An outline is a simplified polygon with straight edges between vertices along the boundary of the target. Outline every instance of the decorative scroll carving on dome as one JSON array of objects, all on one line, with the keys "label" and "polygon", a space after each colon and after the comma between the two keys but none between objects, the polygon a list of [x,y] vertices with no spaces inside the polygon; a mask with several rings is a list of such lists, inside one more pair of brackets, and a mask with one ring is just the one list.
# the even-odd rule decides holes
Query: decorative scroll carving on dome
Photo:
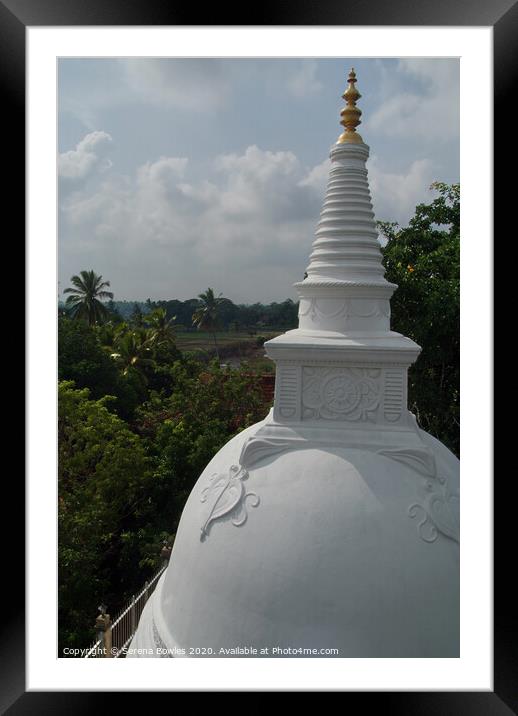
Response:
[{"label": "decorative scroll carving on dome", "polygon": [[380,370],[364,368],[337,368],[303,367],[303,407],[302,418],[307,420],[366,421],[376,422],[377,411],[380,401]]},{"label": "decorative scroll carving on dome", "polygon": [[423,446],[421,449],[415,448],[383,448],[376,451],[379,454],[407,465],[411,469],[416,471],[428,477],[434,477],[436,473],[435,459],[432,452]]},{"label": "decorative scroll carving on dome", "polygon": [[450,491],[446,478],[437,474],[435,459],[432,452],[425,446],[421,449],[406,448],[402,449],[386,448],[376,451],[377,453],[407,465],[411,469],[418,472],[426,478],[425,482],[424,495],[421,501],[412,503],[408,509],[408,515],[414,520],[421,512],[422,519],[418,523],[418,531],[421,538],[427,542],[436,542],[439,532],[456,541],[460,542],[458,513],[459,495],[458,491]]},{"label": "decorative scroll carving on dome", "polygon": [[153,619],[152,625],[153,635],[153,642],[155,647],[159,650],[157,654],[158,658],[173,658],[167,646],[160,636],[160,635]]},{"label": "decorative scroll carving on dome", "polygon": [[434,480],[428,480],[426,487],[426,494],[422,503],[414,503],[408,507],[408,514],[413,520],[421,512],[422,518],[418,525],[419,534],[425,542],[436,542],[439,532],[455,541],[460,543],[460,528],[458,516],[459,495],[458,491],[450,492],[446,478],[441,476]]},{"label": "decorative scroll carving on dome", "polygon": [[289,449],[293,449],[300,446],[292,442],[271,440],[261,437],[251,437],[245,443],[242,449],[240,457],[240,464],[244,466],[248,467],[260,460],[264,459]]},{"label": "decorative scroll carving on dome", "polygon": [[232,465],[226,473],[217,473],[211,476],[208,486],[202,492],[201,502],[206,502],[210,500],[212,506],[208,517],[201,530],[201,538],[202,542],[208,535],[210,526],[213,522],[226,516],[231,516],[231,521],[236,527],[245,523],[248,518],[246,500],[250,498],[250,506],[255,507],[259,506],[260,498],[253,492],[247,492],[243,483],[248,477],[248,471],[240,465]]}]

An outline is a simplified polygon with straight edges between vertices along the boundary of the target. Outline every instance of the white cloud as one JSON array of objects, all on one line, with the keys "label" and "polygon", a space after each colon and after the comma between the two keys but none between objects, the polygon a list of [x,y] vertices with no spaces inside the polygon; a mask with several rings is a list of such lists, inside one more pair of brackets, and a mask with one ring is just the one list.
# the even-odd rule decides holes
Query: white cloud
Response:
[{"label": "white cloud", "polygon": [[[211,286],[236,301],[275,300],[296,295],[290,285],[301,278],[307,265],[327,181],[329,160],[307,170],[292,151],[265,151],[252,144],[242,153],[221,155],[215,159],[205,178],[193,181],[187,157],[163,157],[140,166],[132,177],[122,177],[112,172],[98,177],[95,187],[92,183],[61,197],[60,251],[63,281],[84,268],[92,268],[110,280],[117,297],[130,299],[171,297],[188,298]],[[385,171],[374,156],[369,163],[369,175],[376,218],[406,222],[419,202],[426,200],[425,189],[433,179],[433,166],[429,160],[415,161],[399,174]]]},{"label": "white cloud", "polygon": [[384,67],[379,106],[365,121],[366,132],[374,132],[390,137],[416,137],[440,143],[459,138],[459,73],[450,60],[436,60],[432,62],[420,59],[400,59],[397,71],[391,73]]},{"label": "white cloud", "polygon": [[58,157],[58,173],[61,178],[68,180],[77,180],[84,179],[95,170],[102,172],[111,167],[112,165],[111,161],[105,156],[112,141],[112,137],[107,133],[103,131],[95,131],[88,134],[77,144],[76,149],[61,153]]},{"label": "white cloud", "polygon": [[326,159],[309,171],[307,175],[301,180],[300,185],[310,187],[319,195],[324,198],[329,172],[331,164],[330,159]]},{"label": "white cloud", "polygon": [[150,182],[158,185],[163,184],[167,185],[172,182],[174,183],[183,176],[188,163],[188,158],[166,157],[162,157],[153,163],[149,162],[139,168],[138,172],[139,182],[143,183]]},{"label": "white cloud", "polygon": [[186,182],[188,164],[186,158],[164,157],[140,167],[132,180],[111,176],[104,177],[94,192],[90,187],[64,198],[61,203],[61,250],[63,279],[87,266],[93,266],[111,281],[119,298],[174,296],[186,298],[195,295],[209,285],[218,287],[235,300],[260,300],[268,290],[274,300],[290,294],[290,284],[301,278],[307,262],[320,202],[312,188],[302,183],[305,171],[294,153],[264,151],[253,145],[242,154],[222,155],[215,160],[213,178],[195,182]]},{"label": "white cloud", "polygon": [[304,170],[297,157],[291,152],[280,151],[276,152],[264,151],[254,145],[248,147],[242,155],[231,154],[218,157],[214,164],[221,181],[219,204],[223,214],[228,217],[259,216],[270,221],[277,220],[281,222],[301,214],[307,216],[304,204],[301,200],[309,195],[307,189],[298,185]]},{"label": "white cloud", "polygon": [[312,96],[319,93],[323,89],[323,85],[317,78],[318,63],[314,60],[303,60],[299,68],[288,78],[287,87],[293,96],[298,97],[305,97]]},{"label": "white cloud", "polygon": [[425,192],[435,178],[433,161],[426,159],[414,160],[402,173],[395,173],[386,171],[382,168],[376,156],[372,156],[368,164],[369,181],[374,211],[376,219],[386,221],[396,221],[402,225],[406,224],[413,215],[417,203],[429,200]]},{"label": "white cloud", "polygon": [[318,64],[316,60],[309,59],[274,67],[268,62],[265,67],[254,61],[231,62],[227,59],[209,58],[184,59],[156,58],[123,58],[118,61],[122,72],[123,85],[130,91],[134,99],[165,108],[176,108],[184,110],[202,110],[209,111],[225,107],[240,85],[255,85],[259,94],[275,87],[298,98],[312,97],[323,89],[323,84],[318,78]]},{"label": "white cloud", "polygon": [[204,109],[210,113],[210,109],[223,104],[231,91],[231,67],[224,67],[221,60],[213,59],[179,59],[174,62],[166,58],[126,58],[119,60],[125,82],[136,98],[158,106],[186,109]]}]

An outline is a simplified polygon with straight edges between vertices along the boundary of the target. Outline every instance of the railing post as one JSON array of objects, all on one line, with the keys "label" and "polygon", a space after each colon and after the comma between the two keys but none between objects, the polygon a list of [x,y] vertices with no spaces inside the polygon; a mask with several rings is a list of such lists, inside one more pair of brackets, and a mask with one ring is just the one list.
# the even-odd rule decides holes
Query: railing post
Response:
[{"label": "railing post", "polygon": [[160,555],[162,560],[162,564],[163,566],[167,566],[171,555],[172,549],[166,540],[164,540]]},{"label": "railing post", "polygon": [[[105,621],[103,615],[99,615],[96,619],[95,625],[96,641],[99,645],[93,653],[95,657],[99,656],[99,652],[104,650],[104,637]],[[102,654],[104,657],[104,652]]]},{"label": "railing post", "polygon": [[101,605],[99,608],[100,613],[96,619],[95,627],[98,639],[101,643],[103,652],[102,656],[109,658],[112,657],[111,649],[112,645],[112,635],[110,615],[105,611],[106,609],[105,605]]},{"label": "railing post", "polygon": [[112,626],[109,613],[106,616],[107,620],[106,627],[104,634],[105,657],[111,658],[113,657],[112,650]]},{"label": "railing post", "polygon": [[[122,648],[129,638],[135,634],[137,629],[137,613],[142,614],[141,600],[146,604],[155,588],[159,577],[167,566],[171,555],[172,549],[165,539],[160,554],[162,561],[162,566],[152,578],[151,583],[146,579],[143,591],[139,593],[138,599],[133,595],[129,604],[117,617],[113,623],[107,611],[106,605],[102,604],[98,607],[100,613],[97,617],[95,622],[96,640],[95,644],[100,644],[88,656],[102,656],[110,658],[114,658],[121,655]],[[116,644],[115,654],[112,653],[113,641],[114,637]],[[127,634],[128,618],[131,635]]]},{"label": "railing post", "polygon": [[133,594],[131,602],[130,617],[131,631],[133,635],[136,631],[136,624],[135,603],[135,597]]}]

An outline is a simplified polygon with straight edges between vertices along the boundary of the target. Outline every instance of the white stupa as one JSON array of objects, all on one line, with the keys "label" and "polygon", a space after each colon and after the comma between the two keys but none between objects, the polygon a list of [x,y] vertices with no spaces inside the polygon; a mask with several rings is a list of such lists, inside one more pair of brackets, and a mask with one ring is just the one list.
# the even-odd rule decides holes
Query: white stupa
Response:
[{"label": "white stupa", "polygon": [[412,340],[390,330],[390,297],[397,287],[385,280],[365,166],[370,151],[356,130],[361,112],[355,105],[360,95],[350,72],[341,123],[346,129],[331,150],[331,166],[327,190],[305,280],[295,285],[300,295],[299,327],[265,343],[267,354],[276,364],[275,405],[266,418],[229,441],[210,462],[192,491],[183,512],[168,567],[144,611],[131,646],[132,656],[242,656],[238,648],[256,649],[252,656],[330,656],[328,649],[337,649],[337,657],[455,657],[459,655],[459,461],[443,444],[419,428],[407,407],[407,370],[421,350]]}]

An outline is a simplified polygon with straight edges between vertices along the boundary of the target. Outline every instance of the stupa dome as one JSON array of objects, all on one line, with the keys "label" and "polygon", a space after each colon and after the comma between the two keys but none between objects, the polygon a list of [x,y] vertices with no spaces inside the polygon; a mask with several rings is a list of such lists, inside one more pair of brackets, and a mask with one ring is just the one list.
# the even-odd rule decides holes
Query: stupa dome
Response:
[{"label": "stupa dome", "polygon": [[459,461],[444,445],[419,428],[406,405],[407,370],[421,351],[413,341],[390,330],[390,298],[396,286],[385,281],[365,167],[369,149],[356,132],[360,114],[355,104],[359,96],[354,71],[350,72],[342,119],[345,130],[331,150],[329,183],[305,280],[296,285],[300,295],[299,327],[264,344],[276,367],[275,403],[267,418],[231,439],[210,462],[193,489],[182,514],[169,565],[143,613],[128,656],[194,656],[455,657],[459,655]]}]

